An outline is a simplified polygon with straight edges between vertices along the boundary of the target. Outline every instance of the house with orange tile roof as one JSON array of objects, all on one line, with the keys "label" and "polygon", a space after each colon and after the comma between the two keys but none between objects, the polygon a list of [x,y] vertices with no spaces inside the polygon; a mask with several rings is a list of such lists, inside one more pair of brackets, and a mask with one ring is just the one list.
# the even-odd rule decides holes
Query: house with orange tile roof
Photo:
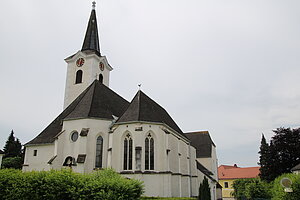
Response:
[{"label": "house with orange tile roof", "polygon": [[222,191],[222,195],[223,199],[228,200],[234,200],[234,198],[231,193],[234,191],[232,185],[235,179],[241,179],[254,178],[258,177],[260,170],[259,172],[260,167],[238,167],[235,163],[233,166],[227,165],[220,165],[218,168],[218,174],[219,184],[223,187]]}]

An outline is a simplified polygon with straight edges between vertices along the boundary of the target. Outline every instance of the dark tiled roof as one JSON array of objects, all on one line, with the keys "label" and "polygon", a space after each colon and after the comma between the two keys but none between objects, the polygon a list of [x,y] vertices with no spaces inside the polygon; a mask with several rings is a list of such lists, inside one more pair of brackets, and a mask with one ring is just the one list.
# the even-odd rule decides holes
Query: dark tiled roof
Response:
[{"label": "dark tiled roof", "polygon": [[291,171],[299,171],[300,169],[300,162],[299,164],[292,168]]},{"label": "dark tiled roof", "polygon": [[96,80],[85,90],[47,127],[35,138],[25,145],[36,144],[50,143],[54,142],[54,138],[58,133],[62,131],[62,121],[66,119],[85,118],[94,118],[109,119],[113,119],[112,115],[116,116],[120,116],[125,110],[128,107],[129,103],[124,99],[103,84]]},{"label": "dark tiled roof", "polygon": [[204,158],[211,157],[212,149],[212,145],[215,146],[210,136],[208,131],[198,131],[200,132],[196,132],[184,133],[191,142],[191,145],[196,148],[196,157],[199,158]]},{"label": "dark tiled roof", "polygon": [[176,131],[180,134],[182,134],[186,139],[186,137],[171,117],[167,112],[167,111],[141,91],[138,91],[137,93],[131,102],[128,108],[124,113],[117,121],[117,123],[135,122],[139,121],[144,122],[152,122],[163,123],[167,125]]},{"label": "dark tiled roof", "polygon": [[101,56],[100,49],[99,41],[97,24],[96,13],[94,9],[93,9],[90,16],[87,29],[85,36],[85,37],[81,51],[89,50],[94,51],[97,55]]}]

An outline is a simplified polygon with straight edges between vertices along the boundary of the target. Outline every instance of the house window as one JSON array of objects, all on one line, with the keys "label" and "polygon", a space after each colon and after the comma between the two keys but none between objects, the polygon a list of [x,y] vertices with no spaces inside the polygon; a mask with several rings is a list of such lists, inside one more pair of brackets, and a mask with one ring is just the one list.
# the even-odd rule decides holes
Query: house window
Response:
[{"label": "house window", "polygon": [[229,188],[229,186],[228,182],[224,182],[224,188]]},{"label": "house window", "polygon": [[34,150],[33,152],[33,156],[37,156],[37,150]]},{"label": "house window", "polygon": [[78,133],[79,132],[75,131],[71,134],[71,139],[73,142],[77,141],[78,137]]},{"label": "house window", "polygon": [[150,133],[149,133],[145,140],[145,170],[154,170],[154,140],[151,135]]},{"label": "house window", "polygon": [[123,165],[123,169],[126,170],[132,170],[132,162],[133,146],[133,142],[131,137],[129,133],[128,133],[125,138],[124,141],[124,148]]},{"label": "house window", "polygon": [[83,71],[82,70],[78,70],[76,73],[76,79],[75,84],[77,84],[82,83],[82,79]]},{"label": "house window", "polygon": [[98,168],[102,168],[102,163],[103,147],[103,139],[100,135],[97,139],[96,144],[96,158],[95,167]]}]

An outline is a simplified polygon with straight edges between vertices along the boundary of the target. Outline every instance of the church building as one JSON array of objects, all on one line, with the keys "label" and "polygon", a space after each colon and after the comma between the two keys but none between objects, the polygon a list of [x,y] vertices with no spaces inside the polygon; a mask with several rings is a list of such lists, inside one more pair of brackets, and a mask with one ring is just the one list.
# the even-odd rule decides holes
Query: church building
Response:
[{"label": "church building", "polygon": [[212,199],[217,199],[216,194],[218,178],[217,173],[217,163],[216,148],[207,131],[201,132],[184,133],[175,122],[165,109],[148,96],[140,89],[130,102],[125,99],[109,88],[110,72],[114,70],[100,50],[97,22],[95,7],[95,1],[93,5],[83,44],[81,50],[65,59],[67,65],[67,69],[64,104],[64,110],[38,135],[25,145],[25,157],[23,167],[23,171],[69,168],[76,172],[83,173],[88,173],[105,168],[112,168],[117,172],[128,178],[138,179],[144,182],[145,188],[145,196],[176,197],[189,197],[198,195],[198,188],[204,177],[208,178],[210,184]]}]

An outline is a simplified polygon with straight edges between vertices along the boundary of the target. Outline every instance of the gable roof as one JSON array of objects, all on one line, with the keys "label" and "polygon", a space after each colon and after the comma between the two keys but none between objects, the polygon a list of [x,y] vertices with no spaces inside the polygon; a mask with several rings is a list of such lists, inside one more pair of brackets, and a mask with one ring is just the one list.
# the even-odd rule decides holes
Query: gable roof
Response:
[{"label": "gable roof", "polygon": [[41,144],[45,144],[54,142],[56,135],[62,131],[63,120],[85,118],[97,118],[113,120],[113,116],[120,116],[125,110],[128,107],[129,103],[124,99],[109,88],[97,80],[96,80],[85,90],[53,121],[36,137],[25,145]]},{"label": "gable roof", "polygon": [[207,158],[212,156],[212,145],[215,146],[210,136],[208,131],[197,131],[199,132],[194,132],[184,133],[191,142],[191,145],[196,148],[196,157],[199,158]]},{"label": "gable roof", "polygon": [[245,167],[243,168],[235,166],[237,165],[231,166],[226,165],[222,165],[218,167],[218,178],[221,179],[234,179],[251,178],[255,178],[259,176],[260,170],[259,172],[260,167]]},{"label": "gable roof", "polygon": [[163,107],[162,107],[153,100],[140,90],[139,90],[131,102],[129,106],[122,116],[118,119],[116,123],[139,122],[137,121],[144,122],[151,122],[162,123],[167,125],[182,135],[186,138],[186,137],[181,130],[177,125],[175,122]]},{"label": "gable roof", "polygon": [[292,168],[291,171],[299,171],[300,169],[300,162],[299,164]]}]

